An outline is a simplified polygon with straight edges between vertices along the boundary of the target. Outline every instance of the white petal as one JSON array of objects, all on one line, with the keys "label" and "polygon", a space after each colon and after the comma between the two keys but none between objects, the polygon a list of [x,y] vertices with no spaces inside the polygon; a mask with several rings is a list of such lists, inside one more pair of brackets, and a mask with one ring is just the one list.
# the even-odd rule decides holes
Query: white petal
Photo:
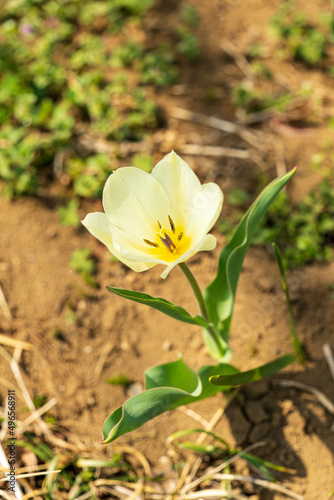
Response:
[{"label": "white petal", "polygon": [[158,228],[157,221],[160,220],[162,225],[166,224],[167,217],[170,212],[170,205],[166,194],[164,190],[157,180],[151,175],[137,168],[131,167],[122,167],[115,171],[108,179],[104,188],[103,195],[103,204],[106,215],[111,222],[125,232],[141,241],[145,238],[148,239],[153,239]]},{"label": "white petal", "polygon": [[200,245],[197,251],[197,252],[202,251],[210,251],[216,248],[217,241],[215,236],[211,234],[209,234],[205,236]]},{"label": "white petal", "polygon": [[114,237],[111,231],[111,227],[109,222],[105,214],[96,212],[88,214],[82,222],[83,225],[87,228],[90,233],[106,246],[111,253],[119,260],[124,264],[129,267],[133,270],[139,272],[145,271],[154,265],[154,264],[145,263],[141,261],[137,262],[132,260],[128,261],[122,254],[119,250],[119,245],[114,243]]},{"label": "white petal", "polygon": [[217,220],[222,209],[223,199],[223,194],[219,186],[214,183],[208,183],[201,186],[194,196],[192,202],[191,209],[188,216],[187,234],[197,240],[202,238],[213,226]]},{"label": "white petal", "polygon": [[162,159],[153,169],[151,174],[163,187],[166,193],[172,208],[172,213],[170,214],[176,223],[179,223],[185,226],[187,225],[187,218],[189,209],[192,205],[192,201],[195,194],[201,186],[199,180],[196,175],[185,161],[180,158],[175,152],[171,152]]}]

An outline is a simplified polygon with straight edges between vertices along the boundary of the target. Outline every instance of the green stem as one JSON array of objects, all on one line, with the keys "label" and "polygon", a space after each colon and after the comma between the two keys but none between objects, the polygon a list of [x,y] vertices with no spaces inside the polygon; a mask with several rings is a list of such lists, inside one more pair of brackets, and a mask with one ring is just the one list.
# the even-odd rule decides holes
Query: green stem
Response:
[{"label": "green stem", "polygon": [[200,288],[194,276],[185,262],[179,264],[179,266],[186,277],[194,293],[202,317],[206,319],[209,324],[207,330],[211,336],[222,358],[225,354],[225,351],[218,338],[217,333],[213,327],[210,323],[210,319],[202,293]]}]

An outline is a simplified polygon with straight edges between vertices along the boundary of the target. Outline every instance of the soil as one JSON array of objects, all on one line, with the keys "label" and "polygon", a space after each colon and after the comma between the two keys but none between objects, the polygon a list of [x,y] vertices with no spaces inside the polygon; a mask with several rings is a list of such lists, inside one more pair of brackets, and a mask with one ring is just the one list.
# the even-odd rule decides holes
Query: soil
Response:
[{"label": "soil", "polygon": [[[126,399],[125,388],[107,384],[105,379],[123,373],[134,382],[143,383],[144,371],[152,365],[176,360],[180,354],[193,369],[212,362],[205,348],[198,328],[177,322],[151,309],[110,294],[104,286],[110,285],[137,290],[172,300],[196,315],[196,307],[191,291],[180,270],[175,269],[166,280],[161,280],[158,266],[140,275],[111,260],[110,254],[82,227],[77,229],[61,226],[55,209],[61,203],[56,181],[38,197],[10,201],[0,198],[0,284],[11,314],[11,319],[0,311],[1,320],[0,333],[33,344],[34,350],[24,350],[21,366],[25,383],[31,396],[55,397],[59,403],[49,412],[57,418],[58,426],[92,449],[112,455],[114,445],[100,446],[100,428],[105,418]],[[330,288],[334,280],[334,263],[311,263],[288,275],[298,331],[307,353],[307,363],[303,366],[296,363],[271,379],[245,386],[228,406],[215,429],[231,446],[245,447],[263,440],[265,444],[253,451],[260,456],[295,470],[295,475],[281,474],[277,478],[307,500],[326,500],[334,487],[333,457],[334,451],[333,415],[323,407],[313,394],[297,388],[283,386],[281,381],[298,381],[322,391],[334,402],[334,383],[323,354],[323,345],[327,343],[334,349],[334,308]],[[168,117],[176,106],[233,121],[237,118],[229,96],[230,85],[244,77],[233,59],[220,47],[227,38],[239,47],[245,47],[258,37],[260,42],[264,27],[281,2],[232,0],[203,2],[193,0],[200,13],[201,23],[199,33],[202,51],[199,61],[192,67],[186,66],[181,76],[182,88],[161,92],[155,97]],[[277,267],[270,250],[252,246],[245,260],[239,284],[231,332],[232,364],[243,370],[250,369],[291,351],[288,311]],[[279,139],[284,148],[288,170],[298,162],[300,168],[288,186],[293,201],[299,201],[319,180],[320,176],[309,168],[311,156],[319,151],[329,133],[323,122],[307,125],[307,131],[273,119],[257,127]],[[247,189],[253,196],[258,188],[258,177],[265,172],[268,180],[277,175],[277,158],[273,150],[264,152],[266,167],[247,160],[182,155],[203,181],[216,180],[226,192],[236,187]],[[119,439],[118,443],[130,443],[143,452],[153,464],[166,452],[165,441],[172,432],[198,426],[191,416],[178,409],[153,420],[137,431]],[[156,160],[173,147],[177,153],[183,142],[249,148],[243,140],[191,122],[185,122],[169,117],[164,131],[165,142],[155,154]],[[68,266],[73,251],[83,247],[91,248],[97,260],[96,289],[90,287]],[[189,264],[201,286],[205,287],[214,277],[218,255],[227,240],[215,229],[218,242],[216,251],[195,256]],[[306,69],[301,65],[269,59],[268,64],[295,87],[306,77]],[[226,405],[225,395],[217,396],[189,407],[209,421],[218,409]],[[165,31],[175,22],[174,2],[163,3],[164,23],[156,9],[152,14],[153,21]],[[307,74],[308,78],[319,85],[318,90],[328,91],[329,83],[323,75],[314,71]],[[328,7],[327,2],[299,3],[313,15]],[[103,209],[98,201],[82,203],[80,215]],[[7,362],[1,359],[0,377],[16,384]],[[252,498],[278,500],[283,496],[265,490]],[[19,416],[22,420],[28,416],[20,400]],[[213,101],[205,98],[210,89],[216,89]]]}]

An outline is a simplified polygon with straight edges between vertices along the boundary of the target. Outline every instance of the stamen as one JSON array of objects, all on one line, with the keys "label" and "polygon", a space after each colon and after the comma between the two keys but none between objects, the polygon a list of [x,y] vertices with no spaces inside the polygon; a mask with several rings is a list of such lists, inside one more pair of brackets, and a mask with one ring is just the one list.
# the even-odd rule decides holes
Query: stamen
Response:
[{"label": "stamen", "polygon": [[181,232],[178,236],[177,238],[179,242],[181,240],[183,236],[183,232]]},{"label": "stamen", "polygon": [[158,247],[160,246],[156,243],[146,239],[143,240],[143,241],[150,246],[158,248],[156,247]]},{"label": "stamen", "polygon": [[162,228],[162,227],[159,221],[157,221],[160,231]]},{"label": "stamen", "polygon": [[171,217],[168,215],[168,218],[172,232],[175,233],[175,226],[173,221]]},{"label": "stamen", "polygon": [[173,242],[164,229],[162,229],[158,234],[162,242],[168,250],[174,253],[176,252],[176,248]]}]

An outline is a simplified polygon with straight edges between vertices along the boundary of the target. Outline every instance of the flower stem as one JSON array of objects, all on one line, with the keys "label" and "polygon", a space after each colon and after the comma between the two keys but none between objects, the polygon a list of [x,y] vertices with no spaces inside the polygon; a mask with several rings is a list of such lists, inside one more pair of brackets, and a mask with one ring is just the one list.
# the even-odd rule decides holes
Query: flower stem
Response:
[{"label": "flower stem", "polygon": [[185,262],[179,264],[179,266],[186,277],[194,293],[202,317],[206,319],[209,324],[207,330],[214,342],[222,358],[225,353],[225,351],[218,338],[217,333],[213,327],[210,323],[210,319],[202,293],[200,288],[194,276],[189,268]]}]

